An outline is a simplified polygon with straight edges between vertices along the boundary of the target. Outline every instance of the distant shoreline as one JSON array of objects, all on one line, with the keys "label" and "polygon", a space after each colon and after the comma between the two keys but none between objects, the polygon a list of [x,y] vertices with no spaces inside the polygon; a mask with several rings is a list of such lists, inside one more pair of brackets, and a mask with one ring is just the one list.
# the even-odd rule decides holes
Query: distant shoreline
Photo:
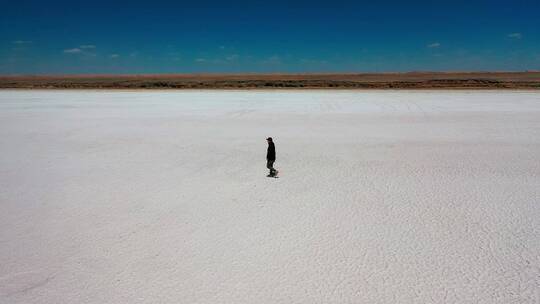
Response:
[{"label": "distant shoreline", "polygon": [[276,89],[313,89],[386,90],[390,89],[399,90],[403,89],[436,90],[452,89],[461,90],[465,89],[540,90],[540,72],[412,72],[410,73],[373,73],[351,74],[184,74],[142,75],[77,75],[47,76],[0,76],[0,89],[108,89],[115,90],[119,89],[136,90],[155,89],[172,90],[199,89],[240,90]]}]

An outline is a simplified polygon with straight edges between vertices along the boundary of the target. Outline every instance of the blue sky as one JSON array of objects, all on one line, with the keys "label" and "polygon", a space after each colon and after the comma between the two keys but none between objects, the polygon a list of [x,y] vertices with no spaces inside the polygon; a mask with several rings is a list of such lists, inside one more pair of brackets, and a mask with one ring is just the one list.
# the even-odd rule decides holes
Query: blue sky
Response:
[{"label": "blue sky", "polygon": [[152,73],[333,72],[379,72],[428,70],[432,71],[481,70],[486,71],[513,70],[540,70],[540,1],[291,1],[106,1],[7,1],[2,1],[0,16],[0,74]]}]

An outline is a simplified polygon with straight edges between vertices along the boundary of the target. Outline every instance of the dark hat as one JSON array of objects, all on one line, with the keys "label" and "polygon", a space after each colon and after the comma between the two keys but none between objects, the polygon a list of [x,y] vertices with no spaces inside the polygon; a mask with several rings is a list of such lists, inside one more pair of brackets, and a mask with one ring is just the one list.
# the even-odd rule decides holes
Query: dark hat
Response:
[{"label": "dark hat", "polygon": [[266,139],[272,141],[272,139],[273,138],[269,137]]}]

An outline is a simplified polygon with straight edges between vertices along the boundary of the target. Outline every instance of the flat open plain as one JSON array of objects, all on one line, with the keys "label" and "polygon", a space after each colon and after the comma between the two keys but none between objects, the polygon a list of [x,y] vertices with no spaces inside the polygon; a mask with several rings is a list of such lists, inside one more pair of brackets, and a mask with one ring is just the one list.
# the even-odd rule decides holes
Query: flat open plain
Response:
[{"label": "flat open plain", "polygon": [[396,73],[359,73],[337,74],[331,73],[317,74],[192,74],[94,75],[50,75],[18,76],[0,75],[0,88],[51,89],[270,89],[274,88],[281,89],[315,88],[322,89],[505,89],[512,90],[519,89],[540,90],[540,71],[527,71],[525,72],[418,72]]},{"label": "flat open plain", "polygon": [[[0,90],[0,303],[487,303],[540,303],[540,93],[533,91],[178,91],[78,91]],[[267,135],[275,138],[280,179],[266,178],[265,157]]]}]

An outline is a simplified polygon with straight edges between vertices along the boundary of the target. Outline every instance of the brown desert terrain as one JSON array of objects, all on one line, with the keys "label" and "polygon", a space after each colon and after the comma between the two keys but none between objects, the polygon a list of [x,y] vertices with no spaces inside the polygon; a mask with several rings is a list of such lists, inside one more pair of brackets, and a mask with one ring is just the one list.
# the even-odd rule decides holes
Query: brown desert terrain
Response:
[{"label": "brown desert terrain", "polygon": [[540,89],[540,72],[533,71],[529,72],[425,72],[389,73],[331,74],[171,74],[149,75],[73,75],[51,76],[0,76],[0,88],[43,89],[267,89],[271,88],[346,89]]}]

